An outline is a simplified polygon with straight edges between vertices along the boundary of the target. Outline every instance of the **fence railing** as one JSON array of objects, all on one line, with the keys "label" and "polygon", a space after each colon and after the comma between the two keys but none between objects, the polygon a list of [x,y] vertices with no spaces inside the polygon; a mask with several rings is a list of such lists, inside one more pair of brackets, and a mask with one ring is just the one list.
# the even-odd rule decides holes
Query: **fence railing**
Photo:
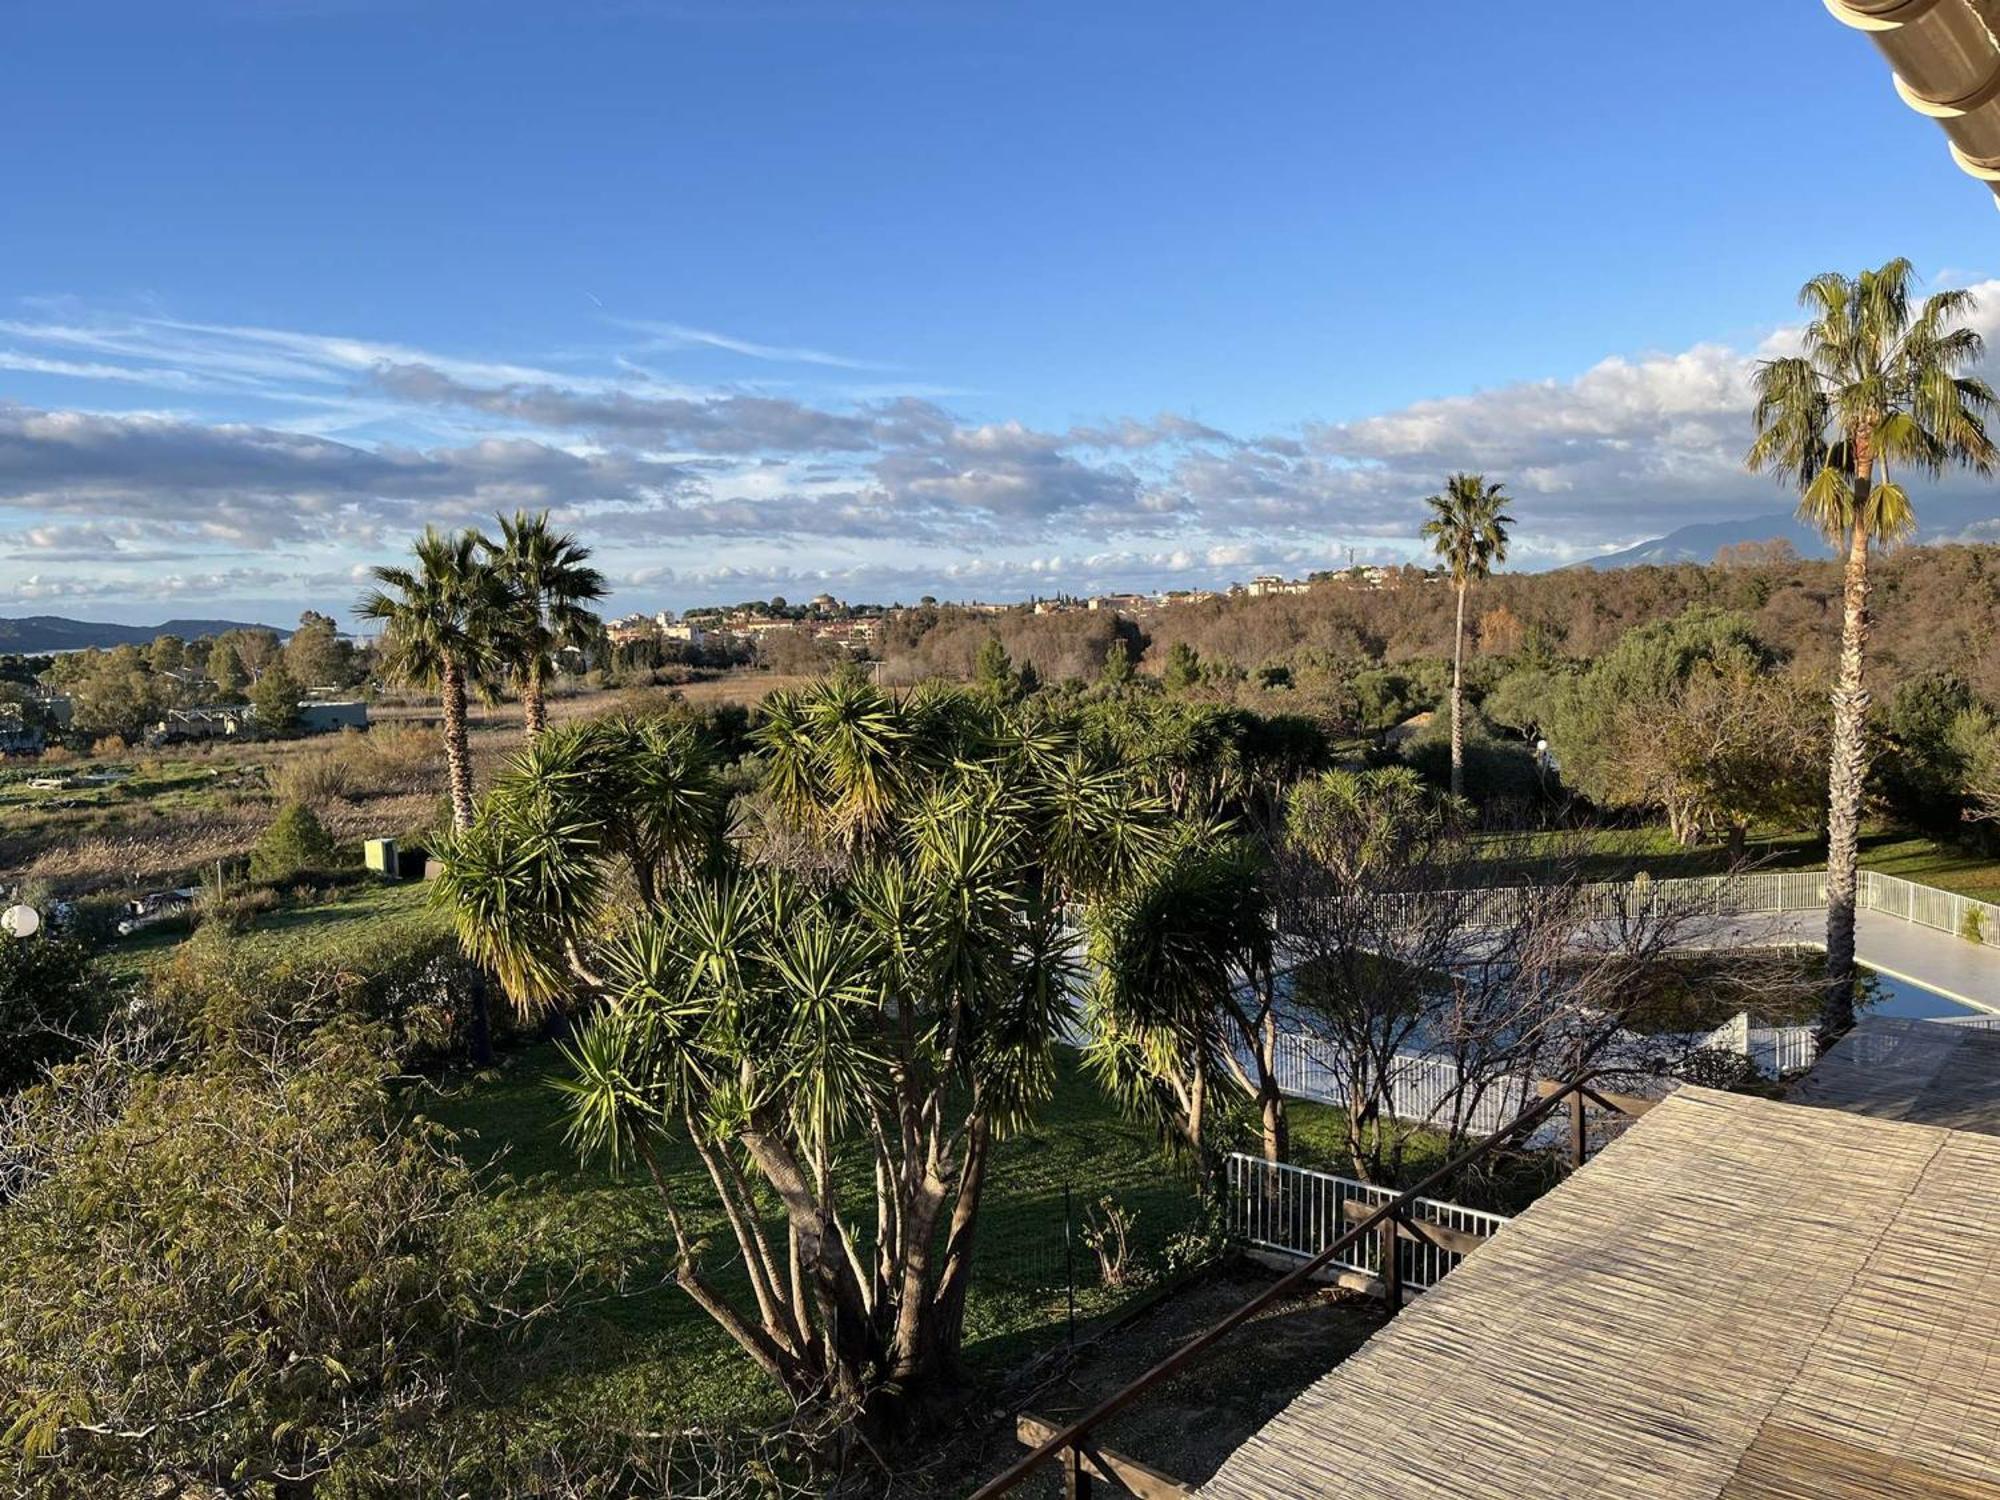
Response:
[{"label": "fence railing", "polygon": [[[1450,1128],[1455,1112],[1464,1116],[1458,1122],[1462,1133],[1485,1134],[1498,1129],[1519,1114],[1531,1098],[1533,1080],[1508,1075],[1488,1082],[1467,1107],[1463,1102],[1460,1069],[1451,1058],[1413,1051],[1400,1051],[1392,1058],[1381,1107],[1393,1118],[1411,1123]],[[1340,1045],[1328,1039],[1301,1033],[1283,1033],[1278,1040],[1275,1070],[1280,1090],[1288,1096],[1340,1106],[1349,1104]]]},{"label": "fence railing", "polygon": [[1743,1056],[1763,1076],[1777,1078],[1809,1068],[1817,1057],[1816,1031],[1811,1026],[1764,1026],[1756,1024],[1748,1012],[1742,1012],[1699,1039],[1698,1045],[1704,1050],[1728,1052]]},{"label": "fence railing", "polygon": [[[1575,889],[1584,914],[1607,918],[1666,907],[1721,916],[1768,915],[1825,908],[1826,871],[1812,870],[1589,883]],[[2000,948],[2000,906],[1895,876],[1867,870],[1859,872],[1857,903],[1859,907]],[[1437,893],[1417,900],[1450,899],[1462,903],[1472,924],[1499,925],[1515,920],[1540,887],[1502,886],[1489,889]]]},{"label": "fence railing", "polygon": [[[1181,1343],[1138,1377],[1053,1433],[1037,1423],[1028,1438],[1033,1450],[975,1491],[972,1500],[993,1500],[1016,1489],[1045,1465],[1061,1465],[1068,1494],[1087,1493],[1089,1452],[1102,1425],[1198,1359],[1269,1306],[1305,1287],[1313,1278],[1359,1242],[1407,1219],[1415,1232],[1423,1232],[1412,1211],[1428,1192],[1443,1186],[1514,1139],[1533,1131],[1568,1105],[1580,1157],[1584,1138],[1581,1115],[1586,1102],[1614,1111],[1626,1109],[1615,1097],[1601,1095],[1582,1079],[1550,1087],[1517,1118],[1431,1171],[1419,1182],[1362,1215],[1329,1242],[1201,1334]],[[1401,1300],[1393,1270],[1383,1289],[1392,1308]],[[1388,1263],[1392,1269],[1401,1263],[1394,1257]],[[1438,1227],[1440,1237],[1454,1232]],[[1645,1101],[1629,1101],[1636,1108]]]},{"label": "fence railing", "polygon": [[1800,1026],[1750,1027],[1745,1054],[1762,1075],[1779,1079],[1809,1069],[1817,1059],[1819,1044],[1815,1027]]},{"label": "fence railing", "polygon": [[[1395,1190],[1328,1173],[1234,1153],[1225,1160],[1226,1226],[1231,1236],[1254,1248],[1307,1260],[1339,1240],[1349,1227],[1399,1197]],[[1416,1291],[1428,1290],[1459,1264],[1475,1246],[1510,1221],[1504,1216],[1428,1198],[1417,1198],[1384,1224],[1382,1234],[1360,1238],[1336,1252],[1327,1265]],[[1395,1264],[1385,1275],[1392,1242]]]},{"label": "fence railing", "polygon": [[2000,947],[2000,906],[1912,881],[1871,871],[1862,871],[1858,895],[1862,906],[1920,925],[1978,941],[1987,946]]}]

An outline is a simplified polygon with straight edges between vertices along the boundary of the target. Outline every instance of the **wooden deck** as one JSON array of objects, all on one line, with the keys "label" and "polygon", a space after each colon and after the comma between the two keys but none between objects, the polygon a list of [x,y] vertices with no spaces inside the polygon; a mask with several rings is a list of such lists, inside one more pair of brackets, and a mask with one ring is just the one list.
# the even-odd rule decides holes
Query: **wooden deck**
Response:
[{"label": "wooden deck", "polygon": [[2000,1138],[1688,1088],[1662,1104],[1290,1406],[1231,1457],[1201,1494],[1238,1500],[1440,1500],[1450,1497],[1592,1497],[1597,1500],[2000,1500]]},{"label": "wooden deck", "polygon": [[1867,1017],[1829,1051],[1788,1096],[1795,1102],[1850,1111],[1869,1116],[2000,1136],[2000,1032],[1885,1017]]}]

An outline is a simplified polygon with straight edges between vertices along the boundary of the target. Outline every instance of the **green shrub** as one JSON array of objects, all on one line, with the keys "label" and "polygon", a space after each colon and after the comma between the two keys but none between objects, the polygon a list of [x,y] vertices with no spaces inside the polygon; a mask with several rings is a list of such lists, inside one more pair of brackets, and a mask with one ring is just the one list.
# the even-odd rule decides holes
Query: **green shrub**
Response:
[{"label": "green shrub", "polygon": [[[1551,799],[1551,788],[1535,760],[1532,748],[1523,741],[1497,738],[1475,712],[1466,726],[1464,749],[1464,792],[1474,805],[1492,813],[1525,818]],[[1450,726],[1448,714],[1441,710],[1424,730],[1403,745],[1400,757],[1433,785],[1443,788],[1450,785]]]},{"label": "green shrub", "polygon": [[41,1068],[74,1052],[78,1039],[96,1030],[103,1020],[102,988],[84,944],[72,937],[47,933],[19,940],[0,933],[0,1092],[10,1092],[32,1081]]},{"label": "green shrub", "polygon": [[[511,1264],[483,1265],[475,1243],[478,1180],[436,1128],[408,1118],[366,1036],[346,1027],[304,1038],[299,1051],[212,1058],[193,1068],[151,1068],[108,1049],[67,1066],[0,1127],[0,1149],[37,1163],[0,1215],[0,1386],[15,1425],[0,1470],[10,1493],[62,1496],[223,1493],[248,1495],[417,1493],[372,1478],[395,1469],[404,1431],[451,1419],[454,1403],[475,1397],[468,1357],[505,1358],[493,1331],[535,1311],[509,1284],[540,1247],[514,1246]],[[296,1471],[326,1482],[276,1485],[262,1476]]]},{"label": "green shrub", "polygon": [[198,926],[236,932],[245,931],[261,916],[276,910],[280,903],[278,893],[269,887],[238,885],[204,885],[195,901],[194,919]]},{"label": "green shrub", "polygon": [[336,846],[315,813],[304,803],[294,802],[283,808],[252,849],[250,871],[253,880],[266,882],[286,880],[301,873],[331,868],[339,859]]},{"label": "green shrub", "polygon": [[1964,940],[1979,945],[1985,941],[1985,933],[1982,912],[1977,907],[1968,907],[1960,926],[1959,934]]},{"label": "green shrub", "polygon": [[355,790],[356,778],[349,759],[336,751],[298,756],[277,767],[271,774],[270,786],[281,803],[317,807],[352,796]]},{"label": "green shrub", "polygon": [[142,997],[152,1015],[203,1051],[230,1048],[245,1040],[299,1034],[345,1019],[377,1025],[398,1065],[420,1065],[465,1053],[474,1034],[477,975],[447,931],[433,920],[382,920],[334,930],[317,938],[274,944],[269,933],[238,934],[223,926],[205,926],[150,972]]}]

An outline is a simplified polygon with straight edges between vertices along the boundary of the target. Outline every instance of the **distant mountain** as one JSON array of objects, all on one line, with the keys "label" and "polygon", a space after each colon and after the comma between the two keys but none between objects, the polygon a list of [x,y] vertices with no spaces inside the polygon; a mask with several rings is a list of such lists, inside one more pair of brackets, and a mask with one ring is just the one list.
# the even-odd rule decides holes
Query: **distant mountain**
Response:
[{"label": "distant mountain", "polygon": [[1651,564],[1709,563],[1721,547],[1747,542],[1781,539],[1790,543],[1803,558],[1827,558],[1834,555],[1819,533],[1799,522],[1794,515],[1781,512],[1741,520],[1686,525],[1657,538],[1573,565],[1595,569],[1608,569]]},{"label": "distant mountain", "polygon": [[289,636],[290,630],[236,621],[213,619],[175,619],[151,626],[133,626],[76,620],[57,616],[0,617],[0,653],[34,654],[131,644],[145,645],[161,634],[172,634],[187,640],[235,629],[273,629],[282,637]]}]

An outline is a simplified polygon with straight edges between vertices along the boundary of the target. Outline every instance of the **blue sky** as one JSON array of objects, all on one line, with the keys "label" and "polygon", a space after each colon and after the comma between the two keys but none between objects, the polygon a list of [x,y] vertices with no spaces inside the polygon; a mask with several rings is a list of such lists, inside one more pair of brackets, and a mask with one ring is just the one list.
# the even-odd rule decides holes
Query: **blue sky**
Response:
[{"label": "blue sky", "polygon": [[[80,1],[10,9],[0,93],[0,610],[128,618],[346,607],[367,563],[389,559],[425,521],[462,525],[503,506],[548,504],[599,547],[623,608],[818,589],[881,599],[1197,582],[1412,553],[1418,499],[1454,467],[1484,468],[1515,490],[1522,566],[1549,566],[1692,522],[1785,504],[1740,473],[1743,369],[1782,333],[1804,277],[1907,253],[1934,280],[1977,285],[1996,269],[1992,198],[1952,167],[1936,128],[1899,105],[1877,53],[1809,0],[1359,6],[575,1],[565,5],[354,0]],[[1951,514],[1991,515],[1988,490],[1960,484]]]}]

